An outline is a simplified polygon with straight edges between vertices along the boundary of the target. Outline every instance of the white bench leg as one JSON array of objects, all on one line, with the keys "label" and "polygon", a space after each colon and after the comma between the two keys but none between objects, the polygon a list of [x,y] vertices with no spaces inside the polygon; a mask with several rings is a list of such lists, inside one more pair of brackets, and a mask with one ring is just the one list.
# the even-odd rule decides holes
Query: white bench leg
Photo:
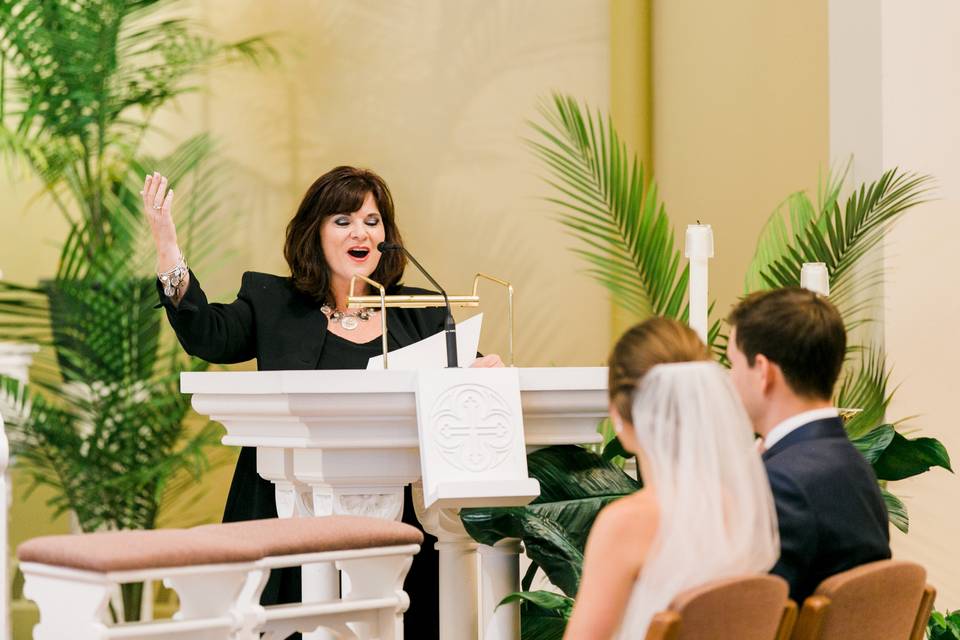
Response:
[{"label": "white bench leg", "polygon": [[349,579],[350,590],[344,600],[384,597],[397,597],[399,602],[396,607],[379,610],[375,625],[364,623],[351,623],[350,626],[360,639],[395,640],[403,640],[403,613],[410,605],[409,597],[403,590],[403,583],[414,558],[409,555],[393,556],[344,560],[337,563],[338,567]]},{"label": "white bench leg", "polygon": [[105,615],[112,585],[105,582],[87,582],[33,574],[24,567],[24,596],[37,604],[40,614],[40,622],[33,628],[33,640],[62,640],[66,638],[73,640],[99,640],[107,628],[101,621]]},{"label": "white bench leg", "polygon": [[260,595],[269,575],[269,570],[258,569],[194,574],[165,578],[163,584],[177,592],[180,602],[180,608],[174,616],[175,621],[229,616],[235,618],[240,628],[234,631],[214,630],[197,631],[191,636],[191,640],[258,640],[259,630],[264,621],[263,609],[259,604]]}]

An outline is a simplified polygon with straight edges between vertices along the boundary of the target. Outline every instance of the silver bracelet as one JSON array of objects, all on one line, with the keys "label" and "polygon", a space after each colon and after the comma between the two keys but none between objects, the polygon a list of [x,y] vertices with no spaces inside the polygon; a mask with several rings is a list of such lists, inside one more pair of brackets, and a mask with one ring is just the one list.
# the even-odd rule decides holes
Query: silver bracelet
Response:
[{"label": "silver bracelet", "polygon": [[157,276],[163,286],[163,292],[168,298],[172,298],[180,293],[179,290],[184,280],[188,273],[188,268],[186,262],[181,254],[176,264],[170,270],[163,272],[158,272]]}]

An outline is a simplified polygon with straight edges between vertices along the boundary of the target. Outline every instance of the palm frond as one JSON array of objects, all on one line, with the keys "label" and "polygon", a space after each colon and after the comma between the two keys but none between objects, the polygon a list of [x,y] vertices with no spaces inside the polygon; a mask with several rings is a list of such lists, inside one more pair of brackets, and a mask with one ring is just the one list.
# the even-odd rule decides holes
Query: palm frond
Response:
[{"label": "palm frond", "polygon": [[859,361],[848,362],[848,367],[841,380],[836,394],[835,403],[837,407],[861,410],[845,424],[850,437],[854,439],[860,438],[883,424],[894,390],[888,390],[891,373],[888,369],[884,350],[876,345],[871,345],[859,351]]},{"label": "palm frond", "polygon": [[[838,308],[849,329],[865,319],[862,313],[874,303],[870,296],[872,288],[882,277],[882,272],[875,268],[863,273],[863,258],[881,241],[885,234],[906,211],[927,200],[932,188],[932,179],[928,176],[906,173],[893,169],[885,172],[876,182],[863,185],[849,196],[842,211],[837,201],[839,179],[828,178],[817,212],[805,194],[795,194],[771,216],[762,234],[746,280],[748,290],[798,286],[801,267],[804,262],[825,262],[831,278],[831,299]],[[788,229],[786,209],[789,213],[790,225]]]},{"label": "palm frond", "polygon": [[818,202],[816,207],[804,191],[796,192],[787,197],[777,208],[769,218],[761,232],[754,255],[745,277],[745,289],[747,293],[767,288],[767,284],[763,277],[764,269],[789,255],[794,238],[803,235],[809,226],[816,223],[820,218],[820,212],[833,208],[837,201],[840,191],[848,173],[849,162],[841,173],[831,171],[827,172],[826,179],[821,178],[818,189]]},{"label": "palm frond", "polygon": [[659,198],[656,185],[647,178],[636,156],[629,153],[609,118],[580,105],[573,98],[555,94],[550,102],[543,104],[539,110],[546,124],[530,123],[538,137],[527,142],[551,175],[547,182],[559,195],[547,199],[561,210],[560,221],[582,245],[576,252],[592,265],[588,273],[612,293],[617,304],[640,316],[655,315],[682,318],[686,315],[687,268],[677,247],[671,223]]}]

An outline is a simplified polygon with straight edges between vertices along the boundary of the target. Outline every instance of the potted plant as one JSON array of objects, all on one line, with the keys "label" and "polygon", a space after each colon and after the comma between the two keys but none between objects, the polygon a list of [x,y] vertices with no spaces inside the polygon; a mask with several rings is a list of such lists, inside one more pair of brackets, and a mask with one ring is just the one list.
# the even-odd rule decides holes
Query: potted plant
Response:
[{"label": "potted plant", "polygon": [[[155,527],[161,505],[169,505],[208,465],[204,449],[218,439],[215,425],[185,423],[190,401],[178,392],[180,371],[204,369],[205,363],[185,357],[171,340],[161,338],[151,254],[146,248],[139,192],[146,173],[158,168],[192,194],[180,211],[186,244],[194,263],[223,258],[212,184],[211,141],[203,134],[190,138],[162,159],[145,153],[141,144],[158,110],[195,87],[196,72],[216,63],[240,60],[259,62],[274,54],[262,37],[224,44],[200,34],[197,26],[184,19],[167,17],[170,3],[160,0],[105,0],[95,3],[31,0],[0,4],[0,150],[40,178],[44,193],[66,219],[69,229],[53,279],[37,285],[0,281],[0,339],[32,342],[47,348],[37,358],[29,385],[10,378],[0,379],[0,393],[15,410],[7,421],[17,461],[33,484],[54,487],[53,508],[72,513],[81,531]],[[123,586],[123,611],[113,611],[117,619],[138,620],[142,585]]]}]

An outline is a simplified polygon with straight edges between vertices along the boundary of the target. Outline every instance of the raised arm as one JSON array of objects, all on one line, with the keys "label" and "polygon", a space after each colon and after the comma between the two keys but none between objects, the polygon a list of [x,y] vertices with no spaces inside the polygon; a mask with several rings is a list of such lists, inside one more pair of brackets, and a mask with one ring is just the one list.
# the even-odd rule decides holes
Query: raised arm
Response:
[{"label": "raised arm", "polygon": [[253,309],[242,288],[237,299],[229,304],[209,303],[197,279],[186,267],[185,259],[179,247],[172,212],[174,193],[168,186],[166,177],[156,173],[146,176],[142,194],[144,214],[149,222],[157,253],[158,292],[170,322],[181,344],[188,353],[210,362],[227,364],[246,361],[256,356]]},{"label": "raised arm", "polygon": [[[172,188],[168,189],[167,178],[156,173],[146,176],[144,187],[141,193],[143,201],[143,209],[151,229],[156,249],[156,268],[159,278],[164,281],[164,275],[171,275],[182,262],[183,257],[178,245],[175,225],[172,216],[172,210],[174,195]],[[173,305],[177,307],[189,284],[191,274],[187,272],[174,281],[173,294],[168,296]]]}]

